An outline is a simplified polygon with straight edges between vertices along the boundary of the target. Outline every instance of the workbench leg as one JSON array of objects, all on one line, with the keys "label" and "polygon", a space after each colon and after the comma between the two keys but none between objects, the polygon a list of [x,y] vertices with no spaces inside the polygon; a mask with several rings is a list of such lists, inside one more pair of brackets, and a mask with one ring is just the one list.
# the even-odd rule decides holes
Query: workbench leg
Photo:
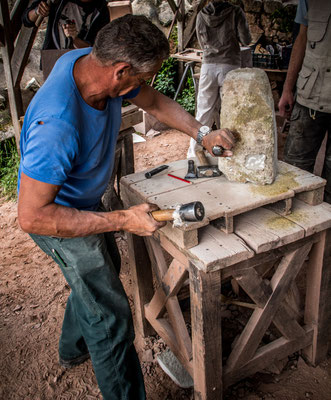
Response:
[{"label": "workbench leg", "polygon": [[304,350],[303,354],[308,361],[314,365],[318,364],[326,358],[328,347],[328,343],[331,339],[331,331],[330,327],[331,315],[331,231],[330,229],[321,233],[321,240],[314,245],[309,256],[307,275],[307,287],[305,311],[305,323],[312,326],[314,330],[313,344]]},{"label": "workbench leg", "polygon": [[152,298],[154,293],[152,272],[150,259],[148,255],[145,243],[142,237],[130,234],[127,234],[128,242],[128,249],[130,265],[133,283],[134,291],[135,321],[136,322],[135,327],[138,332],[144,337],[146,337],[156,333],[145,317],[144,307]]},{"label": "workbench leg", "polygon": [[222,377],[222,358],[221,323],[221,273],[219,270],[214,272],[205,273],[200,271],[192,265],[190,265],[190,284],[192,339],[194,382],[194,394],[196,400],[221,400],[223,388]]}]

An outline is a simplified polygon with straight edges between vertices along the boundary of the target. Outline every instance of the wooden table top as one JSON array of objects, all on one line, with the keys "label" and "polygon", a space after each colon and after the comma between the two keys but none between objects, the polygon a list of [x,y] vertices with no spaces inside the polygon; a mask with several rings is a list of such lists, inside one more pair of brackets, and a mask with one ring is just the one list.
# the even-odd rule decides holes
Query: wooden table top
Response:
[{"label": "wooden table top", "polygon": [[[324,203],[314,206],[308,205],[295,198],[298,193],[319,188],[325,186],[325,180],[312,174],[280,161],[278,165],[279,172],[275,182],[271,185],[261,186],[249,183],[237,183],[228,181],[224,176],[213,178],[204,178],[193,180],[193,185],[168,177],[168,173],[184,178],[187,171],[187,160],[181,160],[169,164],[169,168],[147,180],[144,175],[145,171],[122,177],[121,184],[125,189],[132,205],[144,202],[156,203],[160,208],[174,208],[178,205],[194,201],[201,201],[205,207],[206,217],[202,222],[185,223],[183,227],[175,228],[169,223],[157,233],[173,241],[175,245],[180,247],[172,237],[171,232],[177,229],[187,231],[198,230],[199,243],[190,249],[181,249],[199,268],[205,271],[222,268],[253,257],[257,254],[291,243],[318,232],[331,227],[331,205]],[[291,214],[284,216],[263,207],[268,205],[291,197],[293,201]],[[230,234],[221,231],[210,222],[222,217],[235,216],[234,223],[234,232]]]}]

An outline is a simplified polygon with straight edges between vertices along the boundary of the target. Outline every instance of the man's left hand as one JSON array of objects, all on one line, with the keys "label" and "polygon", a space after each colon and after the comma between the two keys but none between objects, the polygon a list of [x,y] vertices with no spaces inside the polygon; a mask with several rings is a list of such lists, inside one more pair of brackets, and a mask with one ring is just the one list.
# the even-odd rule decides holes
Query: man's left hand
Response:
[{"label": "man's left hand", "polygon": [[232,149],[235,144],[235,136],[230,130],[225,128],[225,129],[216,130],[203,137],[202,144],[205,149],[212,155],[215,156],[212,151],[213,146],[221,146],[224,150],[221,157],[228,157],[233,155]]},{"label": "man's left hand", "polygon": [[74,23],[66,24],[62,25],[64,33],[66,37],[72,37],[70,38],[75,39],[77,37],[78,33],[78,31],[75,23],[73,22]]}]

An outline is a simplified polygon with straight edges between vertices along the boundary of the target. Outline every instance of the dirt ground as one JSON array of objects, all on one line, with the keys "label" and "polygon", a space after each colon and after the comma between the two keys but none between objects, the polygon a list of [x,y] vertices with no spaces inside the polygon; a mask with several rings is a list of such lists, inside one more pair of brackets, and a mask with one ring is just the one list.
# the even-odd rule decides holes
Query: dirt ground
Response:
[{"label": "dirt ground", "polygon": [[[66,301],[70,290],[56,264],[34,245],[31,239],[18,228],[16,214],[16,203],[0,200],[0,248],[1,254],[0,277],[0,400],[43,400],[66,399],[96,400],[101,398],[90,361],[70,370],[62,369],[58,363],[57,347]],[[234,400],[240,399],[253,400],[262,399],[295,400],[313,399],[318,400],[331,400],[331,356],[319,366],[315,368],[307,365],[299,355],[296,354],[289,358],[286,366],[281,374],[260,373],[229,388],[225,393],[225,399]],[[193,399],[193,389],[181,389],[161,370],[156,360],[156,355],[166,348],[163,340],[156,336],[144,339],[137,335],[136,344],[144,375],[148,400],[186,400]],[[188,144],[188,138],[180,132],[171,130],[153,138],[147,138],[147,142],[134,144],[136,172],[163,163],[184,158]],[[125,235],[119,234],[117,240],[123,260],[121,278],[134,312],[132,297],[132,284]]]}]

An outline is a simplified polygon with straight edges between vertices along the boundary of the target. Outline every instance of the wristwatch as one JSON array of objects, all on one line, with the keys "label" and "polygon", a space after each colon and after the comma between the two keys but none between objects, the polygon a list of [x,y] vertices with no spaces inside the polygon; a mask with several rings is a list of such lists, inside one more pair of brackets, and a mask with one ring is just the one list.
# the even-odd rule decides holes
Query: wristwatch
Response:
[{"label": "wristwatch", "polygon": [[202,141],[203,137],[209,134],[212,130],[212,129],[207,126],[203,125],[205,126],[201,126],[199,129],[196,140],[197,143],[202,146]]}]

